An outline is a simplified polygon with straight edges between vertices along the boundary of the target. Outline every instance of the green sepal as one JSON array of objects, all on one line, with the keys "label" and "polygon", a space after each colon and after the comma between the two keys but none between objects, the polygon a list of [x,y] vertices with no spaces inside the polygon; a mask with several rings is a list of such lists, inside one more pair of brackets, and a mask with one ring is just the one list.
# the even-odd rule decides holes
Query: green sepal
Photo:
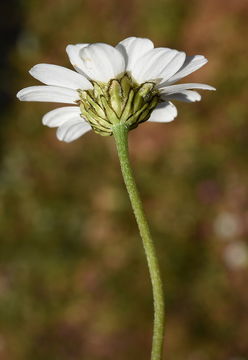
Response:
[{"label": "green sepal", "polygon": [[121,116],[120,121],[121,123],[126,122],[126,121],[132,114],[133,99],[134,95],[134,91],[132,88],[129,93],[127,101],[125,105],[125,107]]},{"label": "green sepal", "polygon": [[88,102],[95,111],[97,115],[103,118],[105,117],[105,113],[101,106],[88,94],[87,95],[87,92],[85,96],[85,92],[83,92],[85,101]]},{"label": "green sepal", "polygon": [[88,122],[92,123],[96,125],[99,124],[104,127],[107,128],[109,128],[110,123],[99,116],[90,108],[85,108],[85,104],[81,104],[80,106],[81,112],[85,119],[89,121]]},{"label": "green sepal", "polygon": [[122,95],[123,99],[129,98],[128,97],[132,84],[132,81],[130,77],[127,74],[125,75],[121,78],[120,83],[122,91]]},{"label": "green sepal", "polygon": [[97,101],[102,108],[101,95],[105,96],[106,95],[105,92],[106,85],[102,84],[98,84],[98,83],[94,81],[93,83],[94,87],[93,91],[92,92],[93,96]]},{"label": "green sepal", "polygon": [[111,106],[115,112],[118,117],[120,117],[121,113],[122,113],[123,103],[122,89],[120,84],[118,80],[111,80],[110,84],[109,85],[108,92]]},{"label": "green sepal", "polygon": [[158,96],[154,96],[150,104],[149,103],[149,107],[141,114],[140,113],[139,122],[140,123],[148,120],[152,112],[156,107],[159,101],[159,100]]},{"label": "green sepal", "polygon": [[117,115],[113,109],[112,109],[110,105],[107,101],[107,99],[103,96],[101,96],[101,100],[104,107],[105,113],[108,120],[111,124],[115,124],[119,123],[119,119]]},{"label": "green sepal", "polygon": [[149,101],[149,98],[151,98],[152,91],[154,87],[154,84],[152,83],[145,83],[141,85],[134,98],[133,103],[134,103],[134,107],[133,111],[136,112],[145,102]]},{"label": "green sepal", "polygon": [[101,129],[97,126],[93,125],[91,125],[93,130],[98,134],[104,136],[110,136],[112,135],[112,131],[106,131]]},{"label": "green sepal", "polygon": [[143,105],[143,107],[134,114],[128,119],[126,123],[129,125],[133,125],[131,124],[136,123],[138,124],[139,122],[139,118],[142,113],[149,107],[149,104],[147,103]]}]

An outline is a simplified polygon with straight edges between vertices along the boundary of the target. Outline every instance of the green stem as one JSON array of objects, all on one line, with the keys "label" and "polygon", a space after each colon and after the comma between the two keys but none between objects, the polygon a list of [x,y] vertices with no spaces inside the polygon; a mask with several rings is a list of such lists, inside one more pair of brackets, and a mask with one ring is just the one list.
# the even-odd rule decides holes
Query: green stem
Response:
[{"label": "green stem", "polygon": [[164,304],[162,282],[157,258],[147,221],[136,185],[130,164],[128,150],[128,130],[124,124],[119,124],[114,126],[113,127],[113,133],[115,140],[120,163],[122,173],[137,223],[142,240],[148,264],[152,284],[154,304],[154,323],[152,347],[151,360],[162,360],[164,329]]}]

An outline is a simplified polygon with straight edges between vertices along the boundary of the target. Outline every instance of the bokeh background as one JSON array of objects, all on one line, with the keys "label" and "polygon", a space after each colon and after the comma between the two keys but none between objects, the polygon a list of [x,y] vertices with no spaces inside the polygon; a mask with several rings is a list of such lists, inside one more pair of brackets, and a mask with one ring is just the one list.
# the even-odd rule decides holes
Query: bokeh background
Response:
[{"label": "bokeh background", "polygon": [[104,0],[10,0],[1,2],[1,42],[0,71],[1,75],[0,210],[0,360],[120,360],[149,359],[152,325],[152,305],[151,288],[141,243],[121,177],[113,140],[90,133],[71,144],[60,143],[55,137],[55,131],[41,126],[41,118],[44,113],[55,108],[56,104],[17,102],[15,92],[24,87],[38,84],[28,74],[29,67],[41,62],[70,66],[64,48],[69,43],[102,41],[113,44],[130,35],[152,38],[156,46],[165,46],[184,50],[189,54],[204,54],[209,60],[208,65],[184,80],[209,83],[217,88],[216,92],[204,92],[202,102],[195,104],[178,103],[178,120],[169,124],[143,124],[130,133],[130,152],[137,180],[149,218],[163,274],[167,309],[165,346],[168,360],[248,360],[248,179],[247,36],[248,2],[241,0],[128,0],[124,1]]}]

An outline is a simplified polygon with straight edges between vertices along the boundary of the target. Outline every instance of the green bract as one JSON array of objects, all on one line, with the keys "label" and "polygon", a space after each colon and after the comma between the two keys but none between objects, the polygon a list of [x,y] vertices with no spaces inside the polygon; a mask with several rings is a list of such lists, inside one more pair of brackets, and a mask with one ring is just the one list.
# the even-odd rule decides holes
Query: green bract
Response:
[{"label": "green bract", "polygon": [[93,89],[87,90],[78,90],[80,97],[79,103],[82,116],[86,119],[95,132],[104,136],[109,136],[113,134],[112,127],[118,123],[126,124],[129,130],[137,127],[139,123],[146,121],[150,116],[151,113],[157,105],[159,101],[159,94],[153,82],[146,82],[140,85],[136,83],[126,74],[119,79],[115,79],[111,80],[107,83],[103,83],[92,81]]}]

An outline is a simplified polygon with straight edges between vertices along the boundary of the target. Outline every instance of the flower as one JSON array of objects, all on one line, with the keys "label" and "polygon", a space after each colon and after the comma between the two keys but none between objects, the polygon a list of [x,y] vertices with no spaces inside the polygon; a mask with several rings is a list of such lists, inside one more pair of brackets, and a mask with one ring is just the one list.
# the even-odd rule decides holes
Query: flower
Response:
[{"label": "flower", "polygon": [[112,135],[112,127],[119,123],[125,123],[129,130],[136,127],[143,121],[160,122],[171,122],[177,115],[177,110],[171,100],[179,100],[187,102],[193,102],[201,100],[201,95],[192,89],[216,90],[209,85],[196,83],[173,84],[203,66],[208,60],[202,55],[186,56],[185,52],[163,47],[155,48],[151,40],[144,38],[128,37],[114,47],[104,43],[68,45],[66,50],[75,71],[57,65],[47,64],[39,64],[30,69],[30,74],[45,85],[27,87],[18,92],[17,97],[22,101],[38,101],[64,103],[74,105],[59,108],[48,112],[42,119],[43,124],[52,127],[57,127],[57,136],[60,141],[71,142],[92,129],[103,135]]}]

